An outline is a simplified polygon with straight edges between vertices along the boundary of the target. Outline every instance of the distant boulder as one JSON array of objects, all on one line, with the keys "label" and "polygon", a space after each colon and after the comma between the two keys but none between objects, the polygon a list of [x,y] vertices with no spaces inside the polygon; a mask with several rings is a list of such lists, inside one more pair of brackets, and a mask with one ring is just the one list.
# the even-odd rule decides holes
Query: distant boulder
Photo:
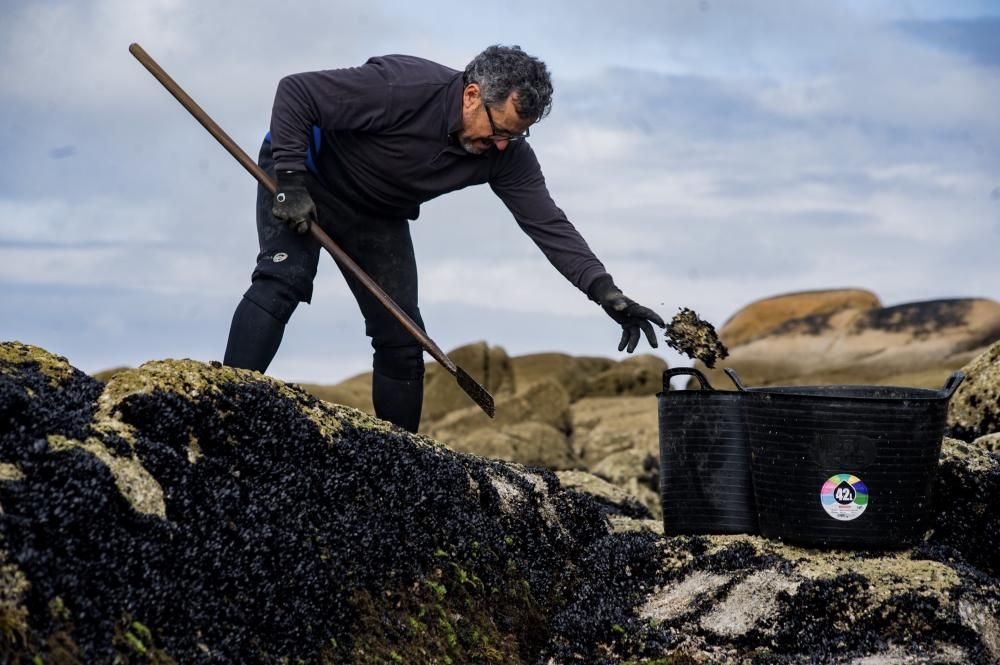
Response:
[{"label": "distant boulder", "polygon": [[656,453],[637,449],[631,449],[612,453],[595,464],[591,468],[592,473],[622,489],[645,506],[651,515],[658,518],[662,517],[662,509],[659,484],[659,457]]},{"label": "distant boulder", "polygon": [[[892,384],[940,388],[950,373],[960,368],[1000,337],[1000,303],[983,299],[954,299],[911,303],[885,308],[863,310],[848,308],[786,320],[766,333],[731,349],[724,365],[736,369],[745,384],[752,386],[787,384]],[[718,369],[706,372],[714,387],[731,387],[730,382]]]},{"label": "distant boulder", "polygon": [[528,422],[536,422],[546,424],[565,434],[570,431],[569,399],[565,389],[554,381],[545,381],[529,385],[516,393],[503,395],[496,399],[496,415],[492,419],[475,405],[452,411],[430,425],[424,433],[447,444],[481,429],[499,430],[510,425]]},{"label": "distant boulder", "polygon": [[668,366],[665,360],[658,356],[650,354],[641,354],[636,356],[629,357],[602,371],[587,377],[580,389],[580,398],[591,397],[639,396],[654,395],[662,390],[662,376]]},{"label": "distant boulder", "polygon": [[[514,392],[514,380],[510,359],[503,347],[489,345],[485,342],[477,342],[452,349],[447,355],[490,393],[495,395]],[[436,362],[427,362],[424,383],[424,397],[421,424],[421,430],[426,429],[427,424],[442,417],[449,412],[465,408],[471,404],[470,398],[458,385],[454,377]],[[374,408],[371,395],[372,383],[372,372],[364,372],[334,385],[310,384],[300,384],[303,388],[317,397],[329,402],[357,408],[374,416]]]},{"label": "distant boulder", "polygon": [[579,400],[586,392],[588,382],[596,376],[616,365],[615,361],[609,358],[599,357],[574,356],[563,353],[538,353],[515,356],[511,361],[518,387],[525,387],[533,383],[552,380],[564,387],[571,401]]},{"label": "distant boulder", "polygon": [[829,315],[844,310],[868,310],[882,307],[879,298],[872,292],[860,289],[832,289],[826,290],[807,291],[778,295],[756,301],[739,310],[728,319],[719,330],[719,337],[729,348],[741,346],[755,339],[773,332],[787,321],[820,315]]},{"label": "distant boulder", "polygon": [[550,424],[534,421],[526,421],[502,426],[498,429],[485,427],[473,430],[464,434],[443,434],[448,438],[447,445],[453,450],[470,453],[484,457],[507,460],[528,466],[539,466],[555,470],[572,469],[578,465],[566,434]]},{"label": "distant boulder", "polygon": [[652,395],[662,388],[662,373],[667,367],[666,361],[654,354],[640,354],[617,361],[607,358],[581,356],[577,357],[561,353],[540,353],[514,357],[511,361],[516,382],[519,387],[546,380],[555,381],[564,387],[573,403],[587,397],[602,397]]},{"label": "distant boulder", "polygon": [[632,450],[642,454],[647,453],[658,456],[659,444],[658,402],[653,396],[642,397],[592,397],[583,399],[573,404],[571,408],[573,429],[572,434],[573,447],[577,456],[586,467],[591,469],[602,460],[615,453]]},{"label": "distant boulder", "polygon": [[[499,395],[513,393],[515,389],[514,377],[510,358],[504,348],[499,346],[490,346],[484,341],[458,347],[448,352],[448,357],[466,372],[496,398]],[[429,423],[439,419],[448,413],[465,408],[473,404],[469,397],[459,385],[454,377],[436,362],[429,362],[427,366],[424,382],[425,388],[421,425],[422,429]]]}]

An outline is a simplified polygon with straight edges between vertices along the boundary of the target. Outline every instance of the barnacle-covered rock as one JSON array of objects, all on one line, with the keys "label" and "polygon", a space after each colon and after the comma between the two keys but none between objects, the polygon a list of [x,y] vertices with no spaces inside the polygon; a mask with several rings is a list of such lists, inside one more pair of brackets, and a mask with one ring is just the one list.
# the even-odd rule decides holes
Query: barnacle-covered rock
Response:
[{"label": "barnacle-covered rock", "polygon": [[943,444],[936,482],[932,495],[932,512],[934,517],[928,541],[951,561],[961,561],[996,577],[1000,577],[1000,514],[995,497],[1000,496],[1000,458],[983,447],[947,437]]},{"label": "barnacle-covered rock", "polygon": [[623,628],[631,641],[657,644],[655,653],[702,663],[874,663],[878,662],[993,663],[1000,657],[1000,592],[973,569],[928,557],[921,550],[887,553],[806,550],[751,535],[674,537],[666,540],[666,581],[658,585],[641,603],[634,623]]},{"label": "barnacle-covered rock", "polygon": [[[116,374],[105,384],[74,369],[63,359],[26,344],[0,343],[0,659],[4,662],[211,662],[234,663],[309,662],[533,662],[548,645],[551,620],[581,583],[604,586],[578,563],[593,548],[612,553],[638,539],[652,547],[655,535],[613,535],[601,505],[578,492],[563,490],[552,473],[453,452],[425,437],[411,435],[361,412],[318,400],[304,391],[253,372],[187,360],[156,361]],[[629,607],[629,601],[614,595],[603,602]]]},{"label": "barnacle-covered rock", "polygon": [[651,518],[651,511],[644,505],[631,493],[624,490],[619,486],[590,473],[576,470],[557,471],[557,477],[564,488],[573,489],[595,497],[605,508],[610,515],[625,516],[641,519]]},{"label": "barnacle-covered rock", "polygon": [[999,340],[961,369],[966,373],[966,378],[956,391],[949,404],[948,424],[953,436],[968,441],[987,435],[1000,432],[1000,342]]}]

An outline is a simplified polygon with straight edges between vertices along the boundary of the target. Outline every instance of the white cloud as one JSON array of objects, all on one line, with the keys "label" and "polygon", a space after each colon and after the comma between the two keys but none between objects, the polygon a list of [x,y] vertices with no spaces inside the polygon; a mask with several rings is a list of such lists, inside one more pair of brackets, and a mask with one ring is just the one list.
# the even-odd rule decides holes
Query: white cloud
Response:
[{"label": "white cloud", "polygon": [[[915,41],[888,22],[908,15],[905,2],[873,9],[869,4],[760,2],[603,3],[532,3],[516,0],[502,14],[525,20],[497,22],[495,9],[454,2],[302,2],[276,9],[272,3],[96,0],[88,3],[21,3],[0,23],[0,100],[9,111],[8,168],[0,176],[0,307],[8,314],[0,336],[29,334],[62,346],[54,351],[107,366],[117,350],[139,359],[174,355],[219,356],[232,308],[247,285],[256,250],[253,182],[127,53],[129,42],[140,42],[252,156],[266,128],[275,84],[287,72],[357,64],[379,52],[414,53],[459,66],[487,42],[520,43],[549,63],[557,79],[556,107],[531,138],[555,198],[630,296],[669,315],[686,304],[717,324],[751,300],[791,290],[851,286],[874,289],[887,303],[964,294],[1000,298],[1000,277],[992,250],[1000,239],[1000,207],[994,199],[1000,138],[1000,73]],[[611,356],[615,343],[605,316],[556,273],[487,188],[472,188],[428,203],[413,227],[425,318],[444,347],[483,337],[522,353],[562,345],[561,350]],[[299,308],[273,370],[294,379],[329,381],[365,368],[371,354],[360,317],[338,272],[324,256],[312,307]],[[52,328],[68,306],[82,319],[72,336]],[[932,10],[913,4],[917,18]]]}]

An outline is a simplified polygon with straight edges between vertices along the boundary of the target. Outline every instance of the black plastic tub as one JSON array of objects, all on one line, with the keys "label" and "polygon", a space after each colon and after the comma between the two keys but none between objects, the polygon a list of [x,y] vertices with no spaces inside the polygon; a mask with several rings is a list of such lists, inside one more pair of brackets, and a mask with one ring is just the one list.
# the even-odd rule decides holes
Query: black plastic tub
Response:
[{"label": "black plastic tub", "polygon": [[[663,392],[657,394],[659,405],[660,465],[660,488],[665,534],[728,534],[757,532],[757,515],[751,483],[748,442],[744,423],[743,404],[746,394],[741,392],[715,390],[701,372],[690,367],[665,370],[663,377]],[[695,376],[701,386],[701,390],[669,390],[670,378],[679,375]]]},{"label": "black plastic tub", "polygon": [[750,469],[761,535],[804,545],[879,548],[905,547],[918,541],[926,529],[932,487],[936,474],[950,398],[965,377],[962,372],[953,373],[941,390],[885,386],[843,385],[745,388],[734,371],[725,370],[743,393],[744,420],[750,453]]}]

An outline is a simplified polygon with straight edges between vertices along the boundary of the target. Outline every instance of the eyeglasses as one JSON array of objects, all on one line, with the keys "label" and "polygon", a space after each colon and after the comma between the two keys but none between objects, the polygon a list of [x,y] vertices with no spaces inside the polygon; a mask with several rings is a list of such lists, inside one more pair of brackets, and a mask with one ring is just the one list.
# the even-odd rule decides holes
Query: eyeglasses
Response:
[{"label": "eyeglasses", "polygon": [[496,128],[489,107],[484,101],[482,104],[486,112],[492,133],[485,138],[494,141],[502,140],[512,142],[522,140],[530,136],[530,129],[526,129],[523,133],[518,134],[502,133]]}]

